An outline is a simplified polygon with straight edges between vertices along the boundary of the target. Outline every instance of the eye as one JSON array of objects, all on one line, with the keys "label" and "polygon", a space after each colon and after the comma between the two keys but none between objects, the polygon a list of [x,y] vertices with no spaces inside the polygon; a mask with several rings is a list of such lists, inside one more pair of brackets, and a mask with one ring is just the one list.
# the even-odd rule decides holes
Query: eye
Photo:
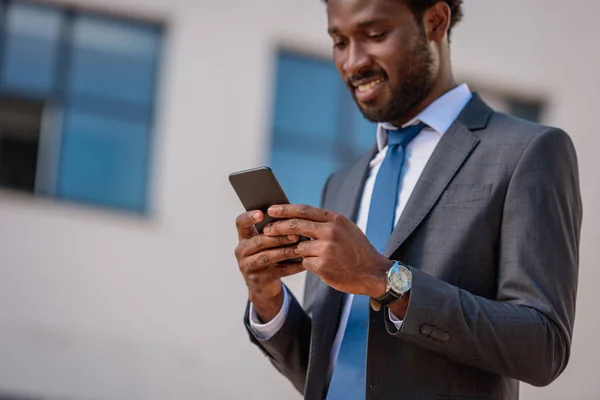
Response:
[{"label": "eye", "polygon": [[386,31],[379,31],[375,32],[371,32],[367,34],[367,38],[375,40],[377,40],[381,39],[385,37],[387,33]]},{"label": "eye", "polygon": [[347,41],[345,40],[339,39],[335,39],[334,42],[333,47],[336,49],[342,49],[347,45]]}]

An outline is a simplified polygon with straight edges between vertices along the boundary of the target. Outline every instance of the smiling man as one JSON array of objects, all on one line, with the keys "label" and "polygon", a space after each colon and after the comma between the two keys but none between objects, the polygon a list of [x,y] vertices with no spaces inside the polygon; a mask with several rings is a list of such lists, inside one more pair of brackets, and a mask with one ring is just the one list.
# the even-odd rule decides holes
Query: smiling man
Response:
[{"label": "smiling man", "polygon": [[[240,242],[235,250],[239,266],[250,290],[245,322],[251,339],[307,399],[518,399],[519,380],[539,386],[548,385],[559,376],[568,364],[574,321],[582,211],[575,148],[565,132],[495,112],[464,84],[455,83],[450,62],[450,33],[462,16],[462,0],[327,0],[327,13],[335,64],[365,117],[377,123],[377,145],[355,165],[330,176],[323,191],[322,208],[297,205],[276,205],[267,212],[281,220],[266,226],[262,235],[253,226],[265,217],[260,211],[245,212],[236,219]],[[308,270],[303,307],[280,281],[282,277]],[[303,263],[284,262],[300,256]],[[313,240],[298,242],[299,234]]]}]

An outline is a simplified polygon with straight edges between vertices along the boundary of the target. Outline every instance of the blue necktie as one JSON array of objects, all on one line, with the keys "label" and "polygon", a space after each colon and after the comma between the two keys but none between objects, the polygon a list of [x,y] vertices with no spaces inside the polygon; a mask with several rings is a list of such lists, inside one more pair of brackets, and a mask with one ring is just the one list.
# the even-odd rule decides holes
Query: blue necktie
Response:
[{"label": "blue necktie", "polygon": [[[424,127],[423,123],[396,130],[388,130],[388,148],[386,156],[377,175],[372,195],[369,211],[366,235],[375,248],[382,254],[394,227],[399,185],[407,145]],[[367,335],[369,323],[369,297],[360,295],[355,295],[352,303],[348,321],[328,391],[327,400],[364,400],[366,391],[366,363]]]}]

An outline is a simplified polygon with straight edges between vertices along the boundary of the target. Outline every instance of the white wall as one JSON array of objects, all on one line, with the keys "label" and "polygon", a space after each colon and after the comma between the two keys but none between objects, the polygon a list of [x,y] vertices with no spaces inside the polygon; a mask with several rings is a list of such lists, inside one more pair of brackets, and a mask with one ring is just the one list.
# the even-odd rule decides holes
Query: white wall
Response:
[{"label": "white wall", "polygon": [[[270,124],[274,50],[279,43],[327,55],[330,49],[323,6],[318,0],[233,0],[227,1],[147,0],[75,0],[79,5],[164,20],[169,26],[158,122],[152,218],[145,220],[0,192],[0,388],[55,397],[98,399],[265,399],[298,398],[291,387],[247,340],[242,321],[246,293],[233,256],[236,238],[233,221],[241,208],[226,180],[230,171],[265,163]],[[593,207],[600,202],[600,192],[594,174],[595,151],[600,142],[592,128],[600,93],[595,74],[600,68],[600,57],[595,46],[595,16],[600,10],[600,4],[594,0],[578,0],[576,7],[552,0],[465,0],[466,21],[456,30],[453,47],[456,74],[489,86],[549,96],[550,105],[546,119],[571,133],[579,154],[585,208],[578,312],[571,366],[549,389],[523,387],[523,399],[590,399],[600,397],[600,382],[595,378],[595,362],[600,356],[600,344],[594,338],[600,324],[594,309],[597,297],[594,283],[600,279],[593,253],[600,216]],[[300,294],[300,278],[290,284]]]}]

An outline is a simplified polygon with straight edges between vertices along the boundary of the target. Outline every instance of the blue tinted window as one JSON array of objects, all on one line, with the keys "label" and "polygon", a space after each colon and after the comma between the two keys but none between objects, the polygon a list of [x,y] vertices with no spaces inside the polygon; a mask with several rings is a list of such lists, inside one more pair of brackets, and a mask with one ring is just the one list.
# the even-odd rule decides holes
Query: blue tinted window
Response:
[{"label": "blue tinted window", "polygon": [[278,58],[275,102],[275,117],[274,128],[281,137],[290,136],[308,138],[316,138],[321,141],[333,140],[336,134],[337,126],[337,117],[336,119],[341,80],[330,63],[317,60],[306,59],[285,53]]},{"label": "blue tinted window", "polygon": [[146,207],[146,184],[147,180],[149,132],[148,127],[139,123],[114,119],[101,115],[80,112],[76,110],[69,110],[66,116],[59,172],[58,193],[59,197],[127,209],[144,211]]},{"label": "blue tinted window", "polygon": [[345,127],[339,121],[340,101],[344,89],[341,80],[332,64],[328,62],[287,53],[281,53],[278,58],[274,106],[274,137],[272,141],[271,166],[283,189],[292,203],[318,206],[323,186],[327,178],[338,166],[340,148],[339,137]]},{"label": "blue tinted window", "polygon": [[3,75],[2,79],[4,86],[12,90],[29,92],[35,95],[46,95],[54,89],[57,68],[59,39],[63,18],[58,11],[46,7],[17,3],[9,3],[7,14]]},{"label": "blue tinted window", "polygon": [[356,105],[352,104],[352,120],[354,133],[353,137],[354,143],[353,143],[358,153],[362,153],[370,149],[376,142],[377,124],[371,122],[366,120]]},{"label": "blue tinted window", "polygon": [[[36,193],[76,201],[140,212],[146,212],[150,148],[157,75],[163,29],[159,25],[78,11],[71,8],[11,0],[2,2],[5,23],[0,32],[0,97],[14,99],[13,106],[21,110],[20,114],[31,111],[27,126],[32,130],[28,135],[34,155],[28,178],[32,179]],[[0,162],[9,166],[3,170],[15,170],[15,176],[19,177],[19,158],[0,155]],[[30,110],[30,104],[36,104],[34,112]],[[41,134],[43,120],[46,131]],[[62,118],[61,128],[56,122]]]},{"label": "blue tinted window", "polygon": [[285,52],[279,55],[277,66],[274,125],[270,165],[292,203],[319,205],[322,190],[327,177],[341,167],[356,160],[358,156],[372,147],[376,140],[376,125],[365,120],[332,63]]},{"label": "blue tinted window", "polygon": [[73,30],[72,64],[70,69],[69,90],[116,100],[139,103],[149,105],[153,99],[155,75],[159,48],[159,34],[155,28],[117,21],[86,16],[75,18]]},{"label": "blue tinted window", "polygon": [[334,161],[329,155],[323,156],[319,156],[309,153],[298,152],[292,149],[277,149],[272,153],[271,167],[291,203],[300,204],[307,204],[315,206],[319,206],[322,189],[325,182],[330,173],[335,170],[336,165]]}]

